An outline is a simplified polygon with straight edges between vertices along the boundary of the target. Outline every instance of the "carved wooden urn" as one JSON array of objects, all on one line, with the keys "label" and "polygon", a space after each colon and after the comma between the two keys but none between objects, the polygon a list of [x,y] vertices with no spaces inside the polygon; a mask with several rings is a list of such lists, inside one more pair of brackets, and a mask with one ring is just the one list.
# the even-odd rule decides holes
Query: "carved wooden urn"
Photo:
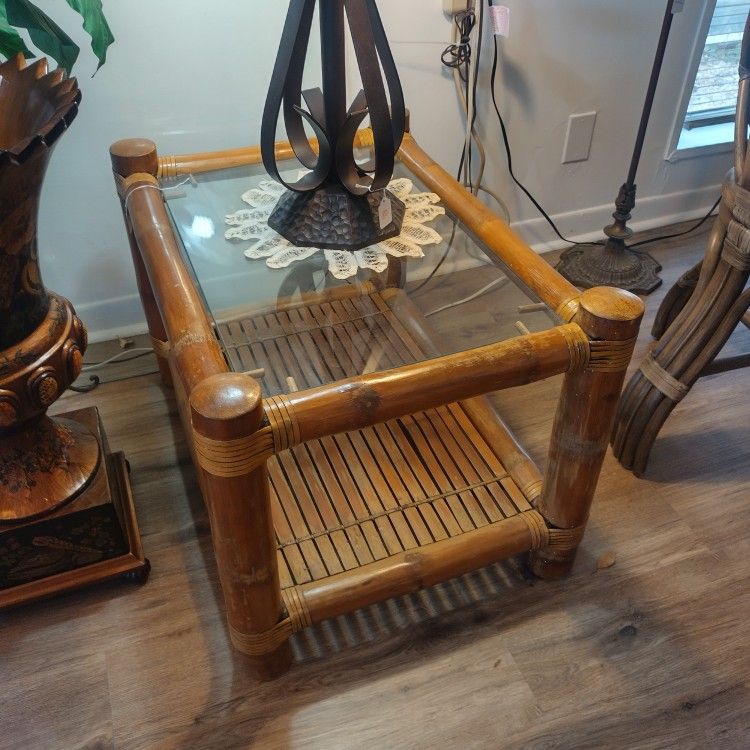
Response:
[{"label": "carved wooden urn", "polygon": [[46,417],[46,411],[80,373],[87,338],[85,329],[68,300],[46,291],[39,271],[37,243],[37,215],[43,179],[54,145],[76,115],[81,95],[76,81],[59,69],[49,73],[44,59],[27,66],[21,55],[0,65],[0,523],[14,523],[45,515],[76,497],[86,486],[100,464],[100,448],[94,435],[73,421]]}]

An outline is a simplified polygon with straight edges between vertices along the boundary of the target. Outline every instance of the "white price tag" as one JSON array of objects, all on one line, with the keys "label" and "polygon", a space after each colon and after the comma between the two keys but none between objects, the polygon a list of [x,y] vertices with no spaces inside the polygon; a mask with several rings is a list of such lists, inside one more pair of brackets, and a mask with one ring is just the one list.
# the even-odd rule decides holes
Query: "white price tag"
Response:
[{"label": "white price tag", "polygon": [[393,223],[393,209],[390,197],[384,192],[384,194],[379,207],[379,216],[380,228],[384,229]]},{"label": "white price tag", "polygon": [[491,19],[495,36],[509,37],[510,29],[510,9],[506,6],[496,6],[494,5],[490,7]]}]

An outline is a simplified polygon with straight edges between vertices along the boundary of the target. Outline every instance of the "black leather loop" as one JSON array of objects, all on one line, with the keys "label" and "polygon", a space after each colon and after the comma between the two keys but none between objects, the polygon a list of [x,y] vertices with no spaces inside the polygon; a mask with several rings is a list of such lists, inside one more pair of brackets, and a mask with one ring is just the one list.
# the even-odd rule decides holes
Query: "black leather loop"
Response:
[{"label": "black leather loop", "polygon": [[[332,150],[324,129],[324,124],[302,109],[302,83],[316,0],[292,0],[286,21],[264,111],[261,133],[261,147],[264,166],[272,177],[289,189],[304,192],[316,189],[324,182],[330,171],[333,157]],[[304,167],[313,170],[295,183],[286,182],[280,175],[275,154],[275,147],[278,118],[282,108],[288,138],[296,156]],[[320,150],[317,155],[310,144],[304,128],[304,121],[308,122],[318,140]]]},{"label": "black leather loop", "polygon": [[[391,115],[384,83],[381,73],[380,62],[375,39],[375,27],[380,24],[380,17],[370,0],[343,0],[351,33],[367,106],[366,110],[350,111],[336,147],[335,161],[339,178],[350,193],[357,195],[384,189],[392,176],[396,149]],[[357,165],[353,150],[353,144],[357,129],[369,113],[374,141],[374,162],[362,168]],[[368,169],[372,171],[372,177],[367,173]]]},{"label": "black leather loop", "polygon": [[[349,109],[344,123],[338,135],[327,132],[324,94],[318,89],[302,91],[302,83],[316,0],[291,0],[263,117],[261,144],[264,165],[269,174],[288,188],[300,192],[315,190],[325,181],[336,177],[350,193],[360,196],[386,188],[392,176],[396,153],[404,136],[406,116],[403,92],[394,60],[375,0],[342,0],[351,34],[363,88]],[[278,118],[282,108],[288,137],[297,158],[311,172],[295,183],[287,183],[280,175],[274,151]],[[354,140],[358,129],[369,114],[374,142],[374,157],[364,164],[357,164],[354,154]],[[319,154],[314,152],[305,132],[305,121],[312,128],[319,142]],[[302,108],[303,96],[309,112]]]}]

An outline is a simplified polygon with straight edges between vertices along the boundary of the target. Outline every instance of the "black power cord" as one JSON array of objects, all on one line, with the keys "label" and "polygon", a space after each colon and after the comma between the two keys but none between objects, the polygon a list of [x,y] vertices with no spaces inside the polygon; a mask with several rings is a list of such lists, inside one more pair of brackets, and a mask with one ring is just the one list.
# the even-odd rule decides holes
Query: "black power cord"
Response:
[{"label": "black power cord", "polygon": [[659,236],[657,237],[641,241],[630,245],[631,248],[641,247],[645,245],[679,237],[695,232],[700,228],[711,218],[715,216],[714,212],[721,202],[721,197],[720,195],[707,214],[691,227],[683,231],[671,234]]},{"label": "black power cord", "polygon": [[500,126],[506,154],[509,174],[514,182],[522,191],[540,213],[556,234],[561,240],[572,245],[579,244],[604,245],[602,241],[583,243],[578,243],[567,238],[562,234],[553,220],[534,196],[516,176],[514,172],[512,154],[506,125],[499,108],[496,92],[496,83],[499,61],[499,39],[495,38],[493,66],[491,76],[491,94],[494,107]]},{"label": "black power cord", "polygon": [[[512,157],[506,125],[499,109],[496,96],[496,81],[499,59],[499,41],[496,37],[491,81],[491,88],[493,104],[500,124],[508,163],[509,173],[514,182],[524,193],[541,214],[560,239],[572,245],[595,245],[602,246],[606,244],[602,241],[586,242],[575,242],[566,238],[559,230],[555,223],[538,201],[522,183],[515,176],[512,165]],[[696,231],[712,217],[721,200],[720,196],[706,215],[698,221],[695,225],[684,231],[672,234],[664,235],[639,242],[629,246],[633,248],[640,247],[657,242],[686,235]],[[489,4],[493,6],[493,0],[488,0]]]},{"label": "black power cord", "polygon": [[[565,237],[561,232],[552,218],[526,186],[517,178],[513,169],[513,158],[506,124],[500,110],[497,99],[496,85],[500,54],[500,41],[496,37],[491,77],[491,94],[494,108],[500,125],[507,161],[509,173],[513,181],[526,196],[561,240],[571,245],[588,245],[605,246],[605,241],[576,242]],[[471,35],[477,22],[475,10],[471,9],[456,15],[455,22],[459,30],[460,41],[447,47],[441,57],[443,64],[452,69],[458,69],[462,80],[466,86],[467,102],[469,93],[469,71],[473,55],[471,43]],[[681,232],[656,237],[633,244],[634,248],[686,235],[696,231],[708,221],[721,201],[721,196],[705,216],[694,225]],[[479,46],[477,50],[477,70],[471,94],[474,100],[474,108],[472,126],[476,124],[478,110],[476,106],[479,74],[478,66],[481,53],[484,12],[482,4],[482,12],[479,18]],[[413,292],[421,290],[432,280],[446,260],[454,243],[458,225],[454,224],[447,248],[441,259],[429,275]],[[471,186],[471,153],[464,147],[455,179],[459,180],[468,156],[469,162],[469,182]],[[488,5],[493,6],[493,0],[488,0]]]},{"label": "black power cord", "polygon": [[[472,134],[476,126],[478,110],[477,103],[478,83],[480,75],[480,67],[484,27],[484,20],[485,14],[483,0],[479,0],[480,4],[479,22],[478,31],[476,57],[475,72],[471,95],[472,99],[471,103],[472,117],[470,125],[470,131]],[[468,153],[468,181],[470,190],[473,192],[472,158],[472,148],[473,140],[470,139],[467,147]],[[481,182],[482,175],[477,182]],[[467,98],[467,108],[469,101]]]},{"label": "black power cord", "polygon": [[[475,106],[473,115],[472,128],[476,121],[477,114],[476,99],[478,88],[478,66],[480,61],[484,16],[483,5],[479,20],[479,46],[477,54],[477,72],[473,84],[473,91],[469,91],[470,69],[473,57],[471,37],[477,22],[477,16],[473,8],[457,13],[455,17],[455,22],[459,32],[459,43],[448,45],[442,54],[441,58],[443,65],[453,70],[458,70],[460,77],[466,88],[466,100],[468,105],[470,94],[473,98]],[[424,288],[434,277],[447,259],[455,241],[458,225],[454,222],[447,246],[440,260],[424,281],[411,291],[414,294]],[[460,182],[462,172],[467,159],[467,150],[469,162],[467,172],[469,184],[471,185],[471,153],[464,143],[455,180]]]},{"label": "black power cord", "polygon": [[449,68],[458,70],[464,83],[469,80],[463,69],[468,70],[472,57],[471,37],[476,21],[476,15],[473,8],[456,14],[454,20],[459,32],[459,43],[449,45],[441,55],[442,64]]}]

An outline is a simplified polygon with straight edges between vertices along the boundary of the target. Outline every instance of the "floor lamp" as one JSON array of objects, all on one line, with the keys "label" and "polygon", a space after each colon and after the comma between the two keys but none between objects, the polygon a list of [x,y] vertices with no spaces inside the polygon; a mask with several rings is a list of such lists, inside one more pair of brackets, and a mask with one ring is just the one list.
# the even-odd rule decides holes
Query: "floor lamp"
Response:
[{"label": "floor lamp", "polygon": [[630,167],[626,182],[621,187],[615,204],[614,223],[603,229],[608,239],[604,247],[597,245],[575,246],[564,251],[557,267],[559,272],[578,287],[585,288],[602,285],[619,287],[635,293],[649,294],[661,285],[663,281],[657,276],[662,267],[652,256],[629,247],[626,242],[633,236],[633,231],[627,225],[636,204],[636,177],[671,29],[674,14],[682,10],[682,0],[668,0]]}]

